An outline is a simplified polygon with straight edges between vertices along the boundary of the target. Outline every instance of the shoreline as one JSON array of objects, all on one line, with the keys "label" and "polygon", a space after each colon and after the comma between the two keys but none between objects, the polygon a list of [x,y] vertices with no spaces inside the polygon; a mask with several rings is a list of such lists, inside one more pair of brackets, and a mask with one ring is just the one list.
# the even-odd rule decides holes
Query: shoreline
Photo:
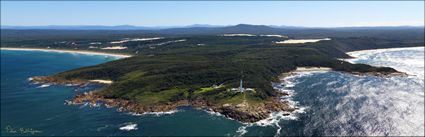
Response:
[{"label": "shoreline", "polygon": [[374,52],[390,51],[397,50],[410,49],[421,48],[425,48],[425,46],[415,46],[413,47],[402,47],[388,48],[384,48],[372,49],[360,50],[345,52],[345,53],[353,58],[359,58],[355,56],[353,56],[351,55],[359,52],[376,51]]},{"label": "shoreline", "polygon": [[[211,102],[203,99],[194,99],[196,100],[185,99],[152,105],[147,105],[138,103],[133,100],[114,98],[109,98],[97,93],[99,92],[95,90],[78,94],[69,100],[65,100],[65,104],[72,105],[87,105],[94,107],[104,105],[108,108],[114,108],[121,112],[126,112],[136,114],[141,114],[158,113],[172,111],[176,111],[178,107],[187,106],[195,108],[206,109],[243,123],[254,123],[265,119],[269,119],[271,114],[276,113],[285,113],[285,117],[298,109],[297,107],[293,106],[287,101],[282,101],[280,97],[290,95],[288,94],[280,92],[279,97],[272,97],[260,103],[254,104],[241,103],[237,104],[228,104],[230,103],[223,104]],[[84,86],[92,82],[98,83],[92,80],[63,80],[42,76],[28,78],[32,83],[43,84],[47,83],[50,84]],[[109,83],[100,83],[101,84],[109,85]]]},{"label": "shoreline", "polygon": [[326,67],[297,67],[296,70],[292,71],[292,73],[308,72],[321,72],[332,71],[332,68]]},{"label": "shoreline", "polygon": [[[154,106],[141,104],[133,101],[129,100],[114,98],[106,98],[102,95],[91,92],[77,95],[71,100],[67,100],[66,103],[67,104],[79,105],[87,103],[91,106],[99,106],[98,102],[102,102],[106,105],[115,108],[119,111],[123,111],[138,114],[173,111],[177,109],[177,107],[182,106],[191,106],[195,108],[206,108],[212,111],[244,123],[255,123],[269,118],[271,114],[278,112],[285,112],[283,116],[287,116],[298,109],[297,106],[292,105],[290,101],[281,101],[281,97],[275,97],[270,100],[265,101],[258,105],[248,105],[244,103],[238,104],[216,104],[209,102],[206,100],[187,100],[187,99],[158,104]],[[297,67],[296,69],[287,73],[281,74],[283,75],[287,74],[288,75],[299,73],[312,72],[323,72],[332,71],[332,68],[324,67]],[[33,79],[42,83],[45,82],[61,84],[72,84],[76,82],[82,82],[80,81],[59,81],[52,79],[39,79],[41,80]],[[388,75],[373,72],[372,75]],[[94,80],[98,82],[100,81],[105,83],[106,80]],[[288,96],[288,94],[282,96]],[[90,82],[94,82],[93,80]],[[110,81],[106,81],[108,83]]]},{"label": "shoreline", "polygon": [[125,58],[132,57],[132,55],[124,54],[113,53],[99,52],[94,51],[76,50],[58,49],[52,49],[34,48],[23,48],[5,47],[1,47],[0,50],[20,51],[36,51],[49,52],[66,53],[80,54],[89,55],[98,55],[111,56],[119,58]]},{"label": "shoreline", "polygon": [[80,94],[75,96],[70,100],[65,100],[65,104],[70,105],[88,105],[91,107],[104,106],[108,108],[113,108],[120,112],[124,112],[136,115],[153,114],[170,113],[178,111],[178,107],[182,107],[187,106],[192,107],[196,109],[204,109],[211,112],[217,113],[231,119],[245,124],[254,123],[264,120],[270,119],[270,114],[282,112],[286,116],[290,115],[292,112],[297,110],[297,108],[290,106],[287,102],[283,101],[283,102],[276,98],[265,101],[261,104],[252,106],[248,105],[244,105],[216,104],[209,102],[205,100],[187,100],[187,99],[157,104],[155,106],[145,105],[130,100],[114,98],[106,98],[95,91],[91,91]]},{"label": "shoreline", "polygon": [[327,67],[296,67],[296,69],[288,72],[281,73],[280,76],[277,77],[280,79],[284,79],[285,77],[289,77],[295,75],[297,75],[301,73],[309,73],[322,72],[326,72],[335,71],[331,68]]}]

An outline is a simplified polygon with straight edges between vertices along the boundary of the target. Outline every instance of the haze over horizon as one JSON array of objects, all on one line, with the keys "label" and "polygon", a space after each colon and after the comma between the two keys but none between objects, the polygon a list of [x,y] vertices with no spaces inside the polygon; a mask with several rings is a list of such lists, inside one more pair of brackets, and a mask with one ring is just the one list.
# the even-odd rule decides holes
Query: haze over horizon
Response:
[{"label": "haze over horizon", "polygon": [[[254,25],[252,26],[260,25],[264,25],[262,24],[255,24],[241,23],[235,24],[221,25],[209,24],[205,23],[203,24],[196,24],[178,25],[174,25],[160,26],[162,25],[154,26],[148,26],[130,25],[126,24],[116,25],[69,25],[20,25],[1,25],[1,27],[17,27],[15,28],[24,27],[118,27],[116,28],[122,27],[149,28],[156,29],[176,28],[191,27],[225,27],[241,25]],[[358,28],[365,27],[425,27],[424,25],[418,25],[391,25],[387,26],[383,25],[373,26],[332,26],[322,27],[306,26],[302,26],[282,25],[265,25],[263,26],[276,27],[284,27],[305,28],[343,28],[348,27],[346,28],[355,27],[353,28],[360,27]]]},{"label": "haze over horizon", "polygon": [[360,1],[324,2],[306,1],[296,2],[292,1],[266,2],[224,2],[226,1],[214,2],[209,1],[201,2],[186,1],[182,2],[177,1],[171,2],[138,2],[134,1],[130,2],[100,2],[64,1],[60,2],[46,1],[43,2],[1,1],[1,26],[47,26],[51,25],[60,26],[90,26],[94,25],[99,26],[114,26],[125,25],[149,27],[178,27],[192,25],[194,24],[224,26],[243,24],[284,26],[311,27],[352,27],[375,26],[424,26],[424,1],[409,1],[405,2],[397,1],[379,1],[372,2]]}]

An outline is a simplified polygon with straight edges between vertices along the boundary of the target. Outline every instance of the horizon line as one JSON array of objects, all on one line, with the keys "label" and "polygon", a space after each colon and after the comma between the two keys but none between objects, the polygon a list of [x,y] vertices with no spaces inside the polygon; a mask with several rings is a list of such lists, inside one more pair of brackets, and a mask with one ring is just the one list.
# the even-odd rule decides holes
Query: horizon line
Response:
[{"label": "horizon line", "polygon": [[194,23],[196,24],[178,25],[158,25],[154,26],[148,25],[145,26],[141,25],[131,25],[127,24],[115,25],[68,25],[0,25],[0,27],[85,27],[83,26],[90,27],[98,26],[101,27],[118,27],[123,26],[136,27],[157,28],[173,28],[186,27],[190,27],[195,26],[193,27],[198,27],[197,24],[200,27],[225,27],[241,25],[263,26],[276,27],[289,27],[310,28],[337,28],[366,27],[425,27],[425,23],[424,25],[361,25],[333,26],[304,26],[284,25],[274,25],[268,24],[270,25],[262,24],[250,24],[246,23],[232,24],[223,25],[209,24],[202,24]]}]

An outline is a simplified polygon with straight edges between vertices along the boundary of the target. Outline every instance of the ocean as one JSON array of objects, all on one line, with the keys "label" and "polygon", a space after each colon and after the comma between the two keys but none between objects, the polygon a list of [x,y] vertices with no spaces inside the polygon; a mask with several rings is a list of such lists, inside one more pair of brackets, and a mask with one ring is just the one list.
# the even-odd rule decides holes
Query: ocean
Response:
[{"label": "ocean", "polygon": [[94,85],[86,87],[78,87],[54,85],[43,85],[31,84],[27,79],[32,76],[47,75],[71,69],[98,64],[109,61],[119,59],[111,56],[33,51],[13,51],[1,50],[1,135],[26,135],[31,136],[38,135],[42,136],[47,135],[83,135],[92,136],[96,135],[143,136],[181,136],[186,135],[199,136],[203,135],[216,136],[265,136],[322,135],[424,135],[424,48],[408,48],[362,51],[348,53],[358,58],[347,60],[351,62],[391,67],[410,74],[406,77],[389,77],[359,76],[338,72],[314,72],[302,73],[282,79],[282,83],[273,84],[278,88],[290,92],[292,96],[284,98],[301,109],[289,116],[284,116],[279,113],[275,113],[268,119],[252,124],[243,124],[214,113],[182,106],[175,112],[138,115],[122,112],[117,112],[114,108],[65,105],[64,100],[70,99],[76,94],[97,89],[102,87]]}]

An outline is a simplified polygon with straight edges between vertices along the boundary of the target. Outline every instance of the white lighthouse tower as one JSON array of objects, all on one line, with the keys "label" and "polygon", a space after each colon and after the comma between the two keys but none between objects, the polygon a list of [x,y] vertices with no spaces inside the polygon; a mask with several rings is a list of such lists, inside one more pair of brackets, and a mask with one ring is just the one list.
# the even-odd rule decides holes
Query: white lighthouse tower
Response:
[{"label": "white lighthouse tower", "polygon": [[243,80],[241,78],[240,83],[240,85],[238,90],[240,91],[238,92],[244,92],[245,89],[243,87]]}]

